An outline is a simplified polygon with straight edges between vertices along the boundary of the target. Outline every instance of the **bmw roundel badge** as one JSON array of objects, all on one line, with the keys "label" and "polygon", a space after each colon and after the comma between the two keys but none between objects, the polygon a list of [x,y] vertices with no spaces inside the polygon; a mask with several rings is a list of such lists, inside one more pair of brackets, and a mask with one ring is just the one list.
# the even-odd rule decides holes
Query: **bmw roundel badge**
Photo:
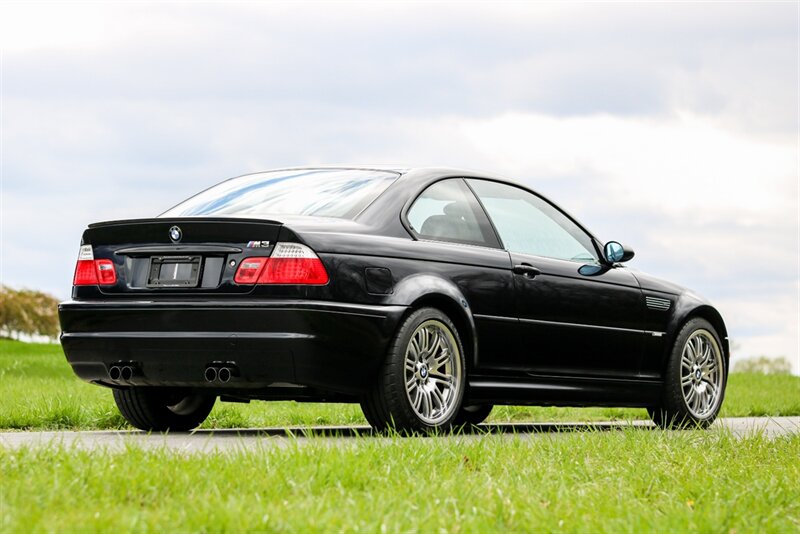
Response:
[{"label": "bmw roundel badge", "polygon": [[182,232],[179,226],[172,226],[169,230],[169,236],[172,242],[176,243],[180,241],[182,237]]}]

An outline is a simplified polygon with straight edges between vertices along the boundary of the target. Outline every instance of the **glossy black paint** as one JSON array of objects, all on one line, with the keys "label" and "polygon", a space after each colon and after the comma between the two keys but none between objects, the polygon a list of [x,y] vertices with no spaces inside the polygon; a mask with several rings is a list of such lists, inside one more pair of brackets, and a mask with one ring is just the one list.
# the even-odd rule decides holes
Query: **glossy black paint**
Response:
[{"label": "glossy black paint", "polygon": [[[693,315],[706,318],[717,328],[728,356],[727,333],[721,316],[708,302],[678,286],[611,263],[587,264],[511,253],[499,247],[484,247],[418,239],[404,215],[420,192],[439,180],[453,178],[488,179],[516,185],[501,178],[452,169],[409,169],[354,220],[290,216],[276,217],[272,220],[224,218],[158,218],[93,224],[84,232],[82,244],[92,244],[95,257],[113,260],[119,279],[114,287],[83,286],[74,288],[72,300],[59,305],[65,354],[79,378],[110,387],[146,386],[196,389],[236,398],[354,401],[373,384],[391,339],[405,315],[419,306],[435,306],[448,314],[457,326],[466,352],[469,385],[465,401],[516,404],[650,406],[657,400],[669,348],[680,326]],[[305,243],[317,253],[331,277],[325,286],[238,286],[232,281],[236,266],[247,256],[268,256],[277,241]],[[194,288],[153,288],[141,283],[140,261],[156,254],[202,254],[208,280]],[[238,373],[226,384],[205,382],[204,371],[210,362],[235,362]],[[138,372],[126,383],[110,380],[108,370],[115,362],[133,362]],[[169,228],[178,225],[183,234],[178,244],[169,239]],[[249,241],[269,241],[267,248],[248,248]],[[592,236],[598,257],[602,257],[603,243]],[[648,306],[646,296],[663,307],[668,300],[668,310]]]}]

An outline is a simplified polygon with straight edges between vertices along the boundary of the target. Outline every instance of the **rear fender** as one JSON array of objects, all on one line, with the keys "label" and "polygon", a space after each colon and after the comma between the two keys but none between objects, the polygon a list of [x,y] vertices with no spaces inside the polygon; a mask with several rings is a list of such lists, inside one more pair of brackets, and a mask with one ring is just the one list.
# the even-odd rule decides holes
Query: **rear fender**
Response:
[{"label": "rear fender", "polygon": [[475,324],[468,301],[458,287],[451,282],[439,276],[432,274],[416,274],[405,278],[396,284],[392,293],[387,300],[387,304],[409,306],[409,313],[421,307],[428,306],[439,309],[449,316],[458,329],[461,336],[465,351],[465,358],[469,368],[474,367],[477,361],[478,347]]}]

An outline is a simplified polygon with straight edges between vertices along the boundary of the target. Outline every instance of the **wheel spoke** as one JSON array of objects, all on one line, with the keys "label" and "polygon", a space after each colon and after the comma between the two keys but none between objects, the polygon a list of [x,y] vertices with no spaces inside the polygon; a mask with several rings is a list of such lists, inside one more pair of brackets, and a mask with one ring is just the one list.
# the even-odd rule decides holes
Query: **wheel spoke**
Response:
[{"label": "wheel spoke", "polygon": [[708,401],[708,397],[707,393],[702,393],[698,395],[698,409],[697,409],[699,413],[705,413],[707,410]]},{"label": "wheel spoke", "polygon": [[438,367],[438,363],[441,357],[441,353],[446,353],[446,347],[444,346],[444,342],[440,335],[437,335],[436,340],[428,356],[432,367]]},{"label": "wheel spoke", "polygon": [[712,350],[710,344],[706,343],[704,343],[703,351],[703,355],[701,363],[701,365],[705,365],[710,361],[711,357]]},{"label": "wheel spoke", "polygon": [[704,379],[703,382],[706,386],[706,392],[707,390],[709,396],[713,398],[715,398],[717,393],[717,387],[712,381]]},{"label": "wheel spoke", "polygon": [[423,328],[420,333],[421,335],[421,347],[423,352],[423,356],[427,356],[430,352],[431,334],[430,330],[427,328]]},{"label": "wheel spoke", "polygon": [[704,394],[697,390],[696,389],[696,394],[694,398],[694,410],[698,412],[702,412],[701,411],[700,409],[703,403],[703,398]]},{"label": "wheel spoke", "polygon": [[690,387],[688,392],[685,394],[685,398],[687,405],[691,407],[691,403],[692,403],[696,395],[696,389],[693,385],[692,387]]},{"label": "wheel spoke", "polygon": [[445,400],[443,395],[441,391],[437,387],[433,387],[431,391],[431,395],[433,399],[435,399],[440,411],[444,411],[446,406]]},{"label": "wheel spoke", "polygon": [[434,385],[439,384],[447,388],[451,387],[452,385],[451,379],[449,377],[444,379],[441,378],[431,377],[430,380]]},{"label": "wheel spoke", "polygon": [[428,374],[432,377],[436,377],[448,380],[452,380],[452,375],[448,374],[449,373],[438,371],[440,370],[430,370]]},{"label": "wheel spoke", "polygon": [[419,360],[420,349],[419,344],[418,335],[415,335],[411,340],[408,352],[413,356],[414,362]]},{"label": "wheel spoke", "polygon": [[437,370],[438,370],[444,366],[449,362],[450,358],[450,354],[448,350],[443,347],[441,351],[435,358],[432,367]]},{"label": "wheel spoke", "polygon": [[411,402],[414,408],[418,413],[421,409],[422,396],[423,394],[421,390],[422,389],[417,388],[415,389],[415,393],[414,400]]},{"label": "wheel spoke", "polygon": [[684,349],[682,357],[682,363],[690,369],[695,360],[693,348],[689,342]]},{"label": "wheel spoke", "polygon": [[427,417],[431,417],[433,410],[431,394],[430,390],[423,390],[423,414]]},{"label": "wheel spoke", "polygon": [[439,335],[440,335],[438,331],[429,329],[427,331],[428,335],[426,347],[427,354],[429,357],[436,352],[439,341]]}]

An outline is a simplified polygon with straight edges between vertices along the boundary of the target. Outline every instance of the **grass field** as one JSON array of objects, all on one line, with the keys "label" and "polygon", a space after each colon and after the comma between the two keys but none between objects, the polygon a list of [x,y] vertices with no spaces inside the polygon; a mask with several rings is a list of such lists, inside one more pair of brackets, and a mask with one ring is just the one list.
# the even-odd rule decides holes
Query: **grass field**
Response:
[{"label": "grass field", "polygon": [[[244,531],[329,532],[535,532],[798,532],[800,526],[800,434],[772,439],[756,433],[739,439],[726,430],[668,432],[655,429],[625,428],[613,431],[570,431],[529,435],[494,434],[474,436],[321,438],[283,439],[277,447],[265,437],[263,448],[192,454],[131,446],[123,452],[68,450],[56,445],[13,450],[0,447],[0,532],[240,532]],[[75,379],[58,346],[22,344],[0,339],[0,429],[96,429],[125,427],[108,391]],[[222,427],[365,423],[357,406],[283,403],[254,403],[250,405],[219,405],[205,426]],[[800,377],[732,374],[723,415],[800,415]],[[491,416],[494,421],[586,420],[647,417],[644,410],[500,408]]]},{"label": "grass field", "polygon": [[[114,405],[110,390],[82,382],[74,376],[64,357],[59,345],[30,344],[0,339],[0,429],[110,429],[127,427]],[[366,424],[358,406],[343,404],[307,404],[288,402],[254,402],[248,405],[218,403],[203,428],[227,428],[331,424]],[[722,410],[722,416],[800,415],[800,377],[785,375],[734,374],[730,376],[727,395]],[[489,421],[561,421],[626,420],[647,418],[646,410],[639,409],[582,408],[496,407]]]},{"label": "grass field", "polygon": [[0,515],[0,530],[7,532],[188,532],[284,531],[289,532],[535,532],[797,532],[800,528],[800,434],[771,440],[755,435],[739,439],[722,430],[671,432],[630,428],[612,432],[578,432],[529,436],[489,435],[467,440],[458,436],[419,438],[353,438],[338,442],[317,438],[287,442],[287,446],[192,455],[134,448],[121,453],[66,451],[56,447],[8,451],[0,447],[0,476],[4,503]]}]

